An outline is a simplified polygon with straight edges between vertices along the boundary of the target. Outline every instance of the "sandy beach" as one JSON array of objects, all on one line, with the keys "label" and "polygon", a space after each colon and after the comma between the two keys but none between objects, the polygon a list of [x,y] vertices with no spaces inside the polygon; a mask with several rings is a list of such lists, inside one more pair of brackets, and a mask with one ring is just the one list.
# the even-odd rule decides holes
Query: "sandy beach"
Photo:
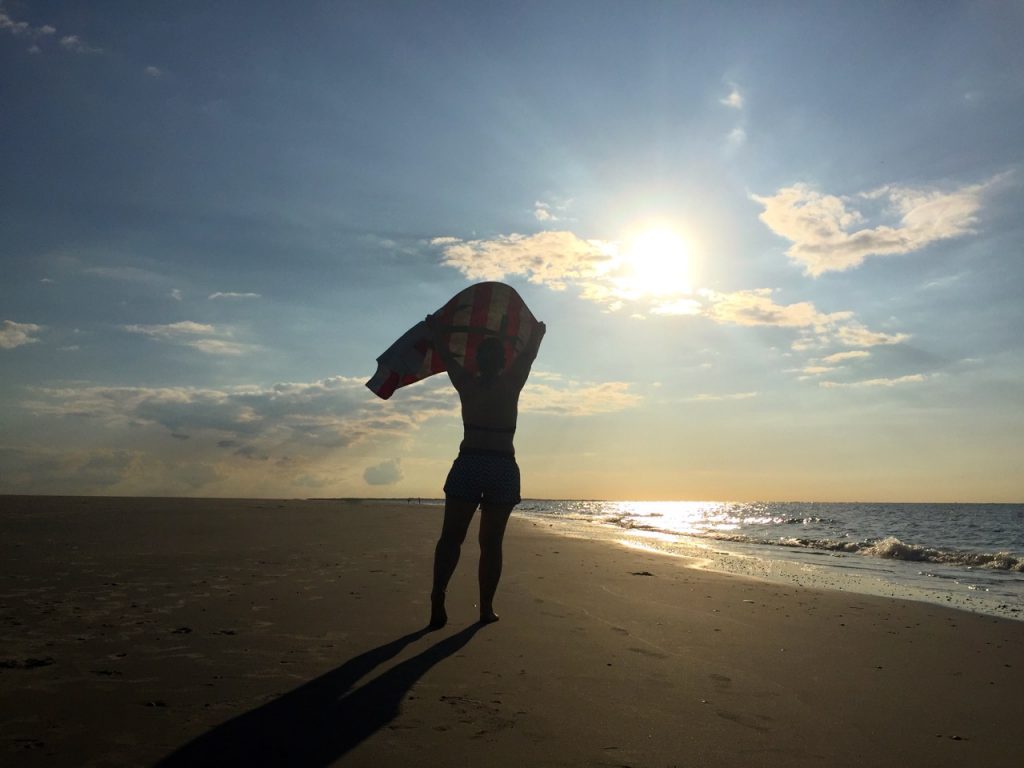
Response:
[{"label": "sandy beach", "polygon": [[219,765],[360,766],[908,766],[1012,765],[1020,761],[1019,692],[1024,689],[1024,624],[918,603],[779,585],[697,570],[679,559],[559,535],[528,519],[512,518],[506,540],[505,572],[496,603],[501,622],[477,626],[475,523],[449,592],[449,626],[425,632],[432,551],[442,515],[440,507],[375,502],[0,497],[0,740],[0,763],[13,766]]}]

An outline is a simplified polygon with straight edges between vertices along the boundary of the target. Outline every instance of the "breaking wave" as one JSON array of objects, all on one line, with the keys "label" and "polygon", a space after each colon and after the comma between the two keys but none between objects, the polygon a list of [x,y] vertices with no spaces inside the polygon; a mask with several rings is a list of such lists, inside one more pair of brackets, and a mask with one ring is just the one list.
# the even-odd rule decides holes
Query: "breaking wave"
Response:
[{"label": "breaking wave", "polygon": [[925,562],[957,566],[1024,573],[1024,557],[1008,552],[991,553],[948,549],[939,549],[906,543],[894,537],[887,537],[879,540],[857,541],[826,539],[787,538],[773,541],[746,536],[709,533],[708,538],[760,545],[771,545],[855,554],[871,557],[912,562]]}]

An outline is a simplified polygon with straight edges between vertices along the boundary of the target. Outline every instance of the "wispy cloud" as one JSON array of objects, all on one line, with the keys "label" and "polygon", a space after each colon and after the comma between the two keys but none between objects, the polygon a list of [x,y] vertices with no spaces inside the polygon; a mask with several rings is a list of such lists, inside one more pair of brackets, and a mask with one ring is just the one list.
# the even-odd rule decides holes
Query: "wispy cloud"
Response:
[{"label": "wispy cloud", "polygon": [[12,349],[21,346],[38,342],[38,338],[33,335],[41,331],[43,327],[32,323],[20,323],[5,319],[0,329],[0,349]]},{"label": "wispy cloud", "polygon": [[881,387],[891,387],[922,382],[926,380],[926,376],[922,374],[914,374],[893,378],[875,378],[867,380],[848,382],[822,381],[818,384],[824,388],[858,388]]},{"label": "wispy cloud", "polygon": [[643,397],[630,391],[630,385],[626,382],[604,382],[598,383],[573,381],[551,374],[532,377],[529,386],[523,390],[520,402],[520,412],[579,417],[622,411],[639,405]]},{"label": "wispy cloud", "polygon": [[[769,196],[751,196],[765,208],[759,217],[772,231],[794,243],[786,252],[791,260],[803,267],[806,274],[817,277],[827,272],[848,270],[861,264],[867,257],[911,253],[937,241],[963,236],[974,231],[985,191],[1002,177],[997,177],[985,183],[965,186],[948,192],[933,188],[914,188],[891,185],[850,197],[823,194],[805,183],[783,188]],[[866,226],[867,216],[853,206],[858,202],[880,201],[883,206],[882,217],[894,218],[897,223]]]},{"label": "wispy cloud", "polygon": [[213,292],[208,297],[209,300],[224,299],[257,299],[262,298],[262,295],[258,293],[240,292]]},{"label": "wispy cloud", "polygon": [[902,332],[890,333],[870,330],[858,322],[852,321],[836,329],[836,337],[839,342],[847,346],[856,347],[869,347],[883,345],[890,345],[902,343],[910,339],[910,335]]},{"label": "wispy cloud", "polygon": [[730,83],[730,92],[724,98],[720,99],[720,103],[733,109],[741,110],[744,105],[744,98],[739,86],[734,83]]},{"label": "wispy cloud", "polygon": [[809,362],[801,371],[805,378],[818,376],[833,373],[843,366],[842,364],[850,361],[868,358],[871,353],[866,350],[851,350],[831,354]]},{"label": "wispy cloud", "polygon": [[821,362],[828,364],[836,364],[850,360],[866,358],[870,356],[870,352],[863,350],[852,350],[832,354],[821,358]]},{"label": "wispy cloud", "polygon": [[729,93],[724,97],[719,99],[719,103],[737,112],[737,124],[725,135],[726,154],[732,154],[741,148],[747,141],[747,133],[745,127],[746,119],[743,113],[745,101],[744,96],[740,88],[736,83],[729,82]]},{"label": "wispy cloud", "polygon": [[154,66],[147,66],[144,70],[145,74],[153,78],[158,78],[162,77],[164,73],[162,69],[158,67]]},{"label": "wispy cloud", "polygon": [[235,357],[256,352],[262,349],[257,345],[247,344],[221,339],[205,338],[186,341],[185,345],[209,355]]},{"label": "wispy cloud", "polygon": [[188,321],[181,321],[176,323],[152,325],[126,325],[121,328],[130,333],[143,335],[156,340],[187,346],[209,355],[222,356],[238,356],[258,351],[260,346],[237,342],[230,339],[231,332],[219,329],[212,325]]},{"label": "wispy cloud", "polygon": [[537,220],[543,222],[554,222],[559,220],[559,217],[554,213],[550,204],[540,201],[536,201],[534,204],[534,215]]},{"label": "wispy cloud", "polygon": [[[0,32],[5,32],[15,37],[21,38],[30,42],[29,52],[33,54],[42,54],[46,41],[54,38],[57,32],[56,28],[49,24],[43,24],[36,26],[24,21],[15,20],[0,3]],[[57,45],[65,51],[76,54],[97,54],[103,52],[101,48],[88,44],[79,35],[69,34],[59,38]]]},{"label": "wispy cloud", "polygon": [[709,302],[704,314],[717,322],[726,324],[752,326],[775,326],[795,328],[814,328],[822,331],[850,317],[850,313],[844,312],[827,314],[821,312],[810,302],[799,302],[791,304],[779,304],[774,301],[772,289],[749,289],[726,293],[704,290],[701,295]]},{"label": "wispy cloud", "polygon": [[734,128],[727,134],[726,139],[728,145],[734,148],[742,146],[746,142],[747,136],[746,131],[741,127],[738,126]]},{"label": "wispy cloud", "polygon": [[170,324],[142,325],[135,324],[122,326],[123,330],[133,333],[145,335],[154,338],[165,340],[178,340],[184,337],[189,337],[197,335],[216,334],[215,326],[189,321],[182,321]]},{"label": "wispy cloud", "polygon": [[693,402],[733,401],[752,399],[758,396],[758,392],[742,392],[738,393],[729,393],[725,394],[719,393],[704,393],[695,395],[687,399]]},{"label": "wispy cloud", "polygon": [[57,31],[53,26],[46,24],[38,26],[33,26],[26,22],[13,19],[5,10],[2,3],[0,3],[0,30],[17,37],[22,37],[34,39],[51,36]]},{"label": "wispy cloud", "polygon": [[953,285],[963,279],[966,273],[958,273],[934,279],[927,282],[921,285],[921,290],[929,290],[942,289]]},{"label": "wispy cloud", "polygon": [[95,54],[102,53],[104,49],[88,44],[77,35],[66,35],[60,39],[60,46],[64,49],[71,52],[79,54]]}]

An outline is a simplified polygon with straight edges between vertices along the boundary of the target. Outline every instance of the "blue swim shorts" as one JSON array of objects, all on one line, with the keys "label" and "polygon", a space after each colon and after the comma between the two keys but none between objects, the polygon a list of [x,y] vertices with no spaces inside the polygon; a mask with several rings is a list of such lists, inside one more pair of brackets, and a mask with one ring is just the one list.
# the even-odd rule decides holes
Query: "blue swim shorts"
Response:
[{"label": "blue swim shorts", "polygon": [[508,504],[515,505],[521,501],[520,490],[520,472],[513,454],[481,451],[462,451],[453,463],[443,489],[446,495],[457,499],[479,503]]}]

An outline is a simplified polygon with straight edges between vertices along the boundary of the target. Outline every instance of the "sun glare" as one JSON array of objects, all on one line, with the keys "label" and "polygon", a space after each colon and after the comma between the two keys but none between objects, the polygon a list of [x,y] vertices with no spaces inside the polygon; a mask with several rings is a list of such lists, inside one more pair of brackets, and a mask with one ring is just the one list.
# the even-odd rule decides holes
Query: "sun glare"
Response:
[{"label": "sun glare", "polygon": [[684,239],[670,229],[659,228],[646,230],[632,238],[620,254],[621,262],[615,281],[624,292],[637,296],[665,296],[691,292],[689,249]]}]

